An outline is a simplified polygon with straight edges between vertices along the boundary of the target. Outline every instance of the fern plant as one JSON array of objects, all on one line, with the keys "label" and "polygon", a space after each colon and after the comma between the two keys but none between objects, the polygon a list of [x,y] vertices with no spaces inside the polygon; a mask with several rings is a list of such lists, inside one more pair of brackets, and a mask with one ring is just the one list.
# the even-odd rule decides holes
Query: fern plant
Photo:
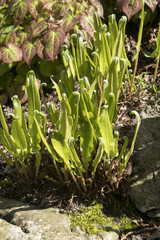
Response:
[{"label": "fern plant", "polygon": [[[90,50],[90,45],[80,36],[75,34],[71,35],[71,51],[67,46],[63,46],[61,50],[61,54],[65,69],[61,74],[61,76],[59,84],[61,91],[66,93],[68,97],[74,91],[74,87],[77,80],[82,85],[82,79],[85,79],[85,84],[91,85],[89,92],[90,96],[92,95],[94,90],[97,90],[97,96],[99,99],[100,110],[103,98],[105,99],[105,103],[109,106],[110,112],[112,108],[112,117],[111,122],[114,122],[116,119],[116,112],[119,96],[123,82],[124,77],[127,67],[131,65],[127,57],[124,44],[125,38],[126,17],[122,16],[117,25],[116,17],[113,13],[109,18],[108,26],[104,25],[99,17],[96,12],[94,15],[94,27],[95,29],[93,45],[93,51]],[[102,83],[105,79],[105,84]],[[108,85],[108,88],[103,86]]]},{"label": "fern plant", "polygon": [[28,96],[28,128],[26,121],[21,105],[20,101],[16,95],[12,98],[14,110],[15,114],[12,114],[13,119],[11,127],[11,133],[9,130],[4,117],[1,105],[0,106],[0,118],[2,126],[0,129],[0,142],[5,148],[12,156],[13,160],[7,157],[4,152],[0,148],[0,153],[7,164],[10,168],[12,170],[14,163],[21,178],[24,183],[29,184],[37,178],[38,176],[41,159],[41,138],[37,131],[34,118],[40,123],[40,127],[44,135],[46,132],[46,120],[44,114],[37,115],[36,112],[34,113],[35,110],[41,112],[40,98],[36,78],[34,73],[35,72],[31,71],[27,73],[26,85]]},{"label": "fern plant", "polygon": [[[91,190],[94,181],[96,172],[99,164],[102,164],[104,173],[106,173],[106,178],[110,183],[114,180],[118,182],[122,175],[130,156],[133,151],[135,141],[140,123],[140,119],[138,113],[134,112],[138,120],[138,124],[132,144],[131,148],[128,152],[127,149],[128,140],[126,138],[120,153],[118,147],[118,132],[113,132],[111,118],[112,112],[107,105],[102,106],[98,106],[97,95],[96,91],[93,91],[90,95],[90,91],[92,87],[85,79],[80,79],[79,86],[79,91],[73,91],[68,98],[65,93],[61,93],[59,86],[51,79],[57,91],[61,105],[60,110],[60,114],[53,104],[47,107],[52,123],[56,129],[52,133],[50,137],[51,141],[51,145],[47,142],[42,132],[38,121],[35,119],[37,130],[42,139],[43,142],[52,156],[54,162],[57,162],[63,166],[63,171],[59,172],[59,180],[65,182],[69,182],[69,174],[72,177],[78,189],[82,193],[86,193],[90,188]],[[41,90],[44,102],[45,101],[42,88]],[[115,172],[112,171],[114,166],[116,166]],[[104,82],[104,88],[106,87],[105,80]],[[90,179],[89,184],[88,183],[88,179]]]}]

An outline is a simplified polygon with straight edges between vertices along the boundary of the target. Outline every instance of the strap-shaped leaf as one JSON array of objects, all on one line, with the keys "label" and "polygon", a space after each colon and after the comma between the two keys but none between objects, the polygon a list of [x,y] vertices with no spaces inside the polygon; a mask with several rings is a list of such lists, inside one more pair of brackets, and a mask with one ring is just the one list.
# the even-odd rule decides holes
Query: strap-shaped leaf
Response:
[{"label": "strap-shaped leaf", "polygon": [[114,122],[115,118],[114,120],[114,116],[116,109],[115,97],[114,93],[109,93],[108,101],[107,105],[108,103],[109,109],[109,116],[111,123]]},{"label": "strap-shaped leaf", "polygon": [[0,106],[0,119],[2,126],[5,131],[5,132],[9,134],[9,130],[5,120],[4,115],[3,113],[1,103]]},{"label": "strap-shaped leaf", "polygon": [[84,171],[85,173],[85,169],[84,169],[82,164],[75,150],[73,143],[75,139],[72,136],[68,141],[68,143],[70,151],[70,155],[72,160],[76,166],[77,168],[77,172],[79,172],[79,174],[81,177],[83,188],[85,193],[86,191],[87,193],[87,189],[85,181],[83,174]]},{"label": "strap-shaped leaf", "polygon": [[54,104],[52,104],[54,103],[50,104],[49,109],[49,113],[51,120],[53,126],[55,123],[58,129],[59,123],[59,113]]},{"label": "strap-shaped leaf", "polygon": [[63,136],[66,142],[67,142],[70,137],[71,137],[71,133],[73,124],[73,120],[71,114],[71,109],[67,98],[65,94],[62,95],[61,105],[59,121],[59,131]]},{"label": "strap-shaped leaf", "polygon": [[108,40],[106,33],[106,32],[104,29],[101,34],[102,47],[100,56],[102,56],[102,61],[103,59],[105,66],[103,66],[107,69],[108,69],[111,63],[111,53],[109,45]]},{"label": "strap-shaped leaf", "polygon": [[102,137],[100,137],[99,140],[99,146],[97,150],[97,153],[95,159],[94,159],[92,164],[93,168],[92,175],[92,181],[93,181],[95,174],[95,173],[97,169],[97,167],[101,160],[103,155],[104,149],[104,141]]},{"label": "strap-shaped leaf", "polygon": [[98,119],[98,124],[100,133],[102,138],[103,138],[104,142],[104,150],[106,151],[108,158],[113,157],[114,157],[114,143],[113,136],[112,127],[109,117],[108,110],[108,106],[105,105],[102,109],[102,111],[100,117]]},{"label": "strap-shaped leaf", "polygon": [[95,108],[92,102],[86,89],[83,89],[82,93],[81,91],[80,104],[81,112],[85,120],[86,121],[90,121],[90,119],[94,118],[95,114]]},{"label": "strap-shaped leaf", "polygon": [[118,29],[118,30],[114,45],[112,55],[112,57],[117,56],[119,58],[123,57],[123,55],[124,53],[126,57],[125,50],[124,42],[125,38],[125,31],[127,20],[128,19],[124,16],[119,20]]},{"label": "strap-shaped leaf", "polygon": [[75,165],[77,169],[77,173],[78,171],[81,177],[83,176],[83,172],[85,172],[85,168],[84,170],[82,163],[79,158],[76,151],[73,143],[73,142],[76,140],[72,137],[68,139],[68,145],[70,149],[70,154],[71,158]]},{"label": "strap-shaped leaf", "polygon": [[61,47],[64,42],[65,38],[65,32],[61,29],[60,28],[56,30],[47,30],[49,31],[45,34],[44,38],[45,46],[45,51],[49,58],[53,61],[54,61],[54,60],[58,54]]},{"label": "strap-shaped leaf", "polygon": [[54,148],[57,153],[63,160],[69,171],[72,172],[71,165],[69,159],[70,161],[70,152],[66,142],[62,134],[61,134],[57,131],[53,131],[52,135],[51,136],[51,141]]},{"label": "strap-shaped leaf", "polygon": [[9,133],[5,132],[1,127],[0,129],[0,142],[7,150],[8,151],[13,155],[16,155],[17,147],[17,146],[12,137]]},{"label": "strap-shaped leaf", "polygon": [[51,80],[54,85],[53,89],[56,89],[58,96],[60,101],[62,101],[62,97],[60,89],[57,83],[54,81],[52,76],[51,75]]},{"label": "strap-shaped leaf", "polygon": [[69,99],[69,103],[71,108],[71,113],[73,121],[73,127],[72,125],[71,135],[72,137],[76,137],[77,132],[78,128],[78,124],[79,112],[79,106],[80,96],[79,92],[74,92],[70,95]]},{"label": "strap-shaped leaf", "polygon": [[15,121],[19,121],[20,126],[24,134],[26,142],[27,142],[28,146],[29,149],[30,147],[30,136],[29,136],[26,122],[22,109],[21,104],[18,98],[19,97],[15,95],[14,97],[13,95],[12,102],[13,100],[13,105],[15,113],[15,117],[17,117],[17,120]]},{"label": "strap-shaped leaf", "polygon": [[23,150],[27,150],[28,146],[25,136],[23,129],[21,127],[19,120],[15,119],[14,121],[13,119],[12,126],[11,130],[12,136],[18,148]]},{"label": "strap-shaped leaf", "polygon": [[88,91],[90,89],[90,85],[88,77],[82,77],[79,81],[79,85],[81,90],[86,89]]},{"label": "strap-shaped leaf", "polygon": [[0,149],[0,154],[3,158],[7,165],[12,167],[13,165],[13,161],[6,156],[4,152]]},{"label": "strap-shaped leaf", "polygon": [[[88,62],[87,58],[87,54],[86,45],[81,36],[79,38],[77,35],[76,42],[76,58],[78,70],[80,77],[87,76]],[[92,20],[93,22],[93,19]]]},{"label": "strap-shaped leaf", "polygon": [[82,156],[82,161],[85,167],[88,167],[89,165],[90,160],[91,162],[91,154],[94,149],[94,131],[92,126],[90,122],[83,122],[82,127],[81,125],[80,141],[80,145]]},{"label": "strap-shaped leaf", "polygon": [[2,61],[5,63],[10,63],[17,62],[22,60],[22,51],[16,44],[8,43],[8,46],[6,47],[2,47],[1,46],[0,51],[2,55]]},{"label": "strap-shaped leaf", "polygon": [[[35,148],[35,149],[39,148],[40,137],[37,131],[36,125],[35,124],[33,115],[34,115],[35,110],[39,111],[40,112],[41,110],[40,95],[39,96],[38,85],[37,80],[34,72],[33,71],[29,71],[27,74],[26,85],[28,97],[28,120],[30,132],[32,139],[33,148]],[[39,123],[40,121],[40,117],[41,116],[37,115],[34,117],[36,118]]]},{"label": "strap-shaped leaf", "polygon": [[54,151],[52,147],[46,140],[44,136],[39,123],[35,117],[34,120],[35,121],[38,132],[44,144],[51,155],[53,159],[57,160],[58,162],[58,159],[55,152]]},{"label": "strap-shaped leaf", "polygon": [[76,74],[75,66],[74,62],[73,57],[68,48],[63,46],[62,49],[61,53],[63,61],[64,66],[65,66],[67,72],[68,78],[69,80],[72,77],[74,81],[76,77]]},{"label": "strap-shaped leaf", "polygon": [[[62,92],[63,90],[66,94],[68,98],[72,93],[74,91],[75,79],[74,80],[72,74],[71,76],[70,74],[70,70],[68,71],[69,70],[64,70],[62,71],[61,71],[60,75],[60,79],[59,86],[61,89]],[[70,76],[71,77],[68,77],[68,73]],[[69,69],[69,67],[66,68]]]},{"label": "strap-shaped leaf", "polygon": [[118,28],[116,20],[116,18],[115,14],[113,14],[109,16],[108,21],[108,30],[110,34],[110,39],[109,44],[111,52],[111,56],[112,54],[113,49],[118,33]]},{"label": "strap-shaped leaf", "polygon": [[114,93],[116,102],[117,102],[118,91],[119,89],[118,90],[119,83],[118,85],[119,80],[118,73],[118,68],[119,58],[117,57],[113,57],[113,59],[109,69],[108,83],[108,87],[106,91],[106,95],[105,98],[107,102],[108,105],[108,101],[109,93],[112,92]]},{"label": "strap-shaped leaf", "polygon": [[31,129],[33,122],[33,112],[36,110],[40,112],[41,111],[40,94],[39,96],[38,85],[37,80],[34,72],[32,70],[27,73],[26,85],[28,97],[28,112],[29,128]]}]

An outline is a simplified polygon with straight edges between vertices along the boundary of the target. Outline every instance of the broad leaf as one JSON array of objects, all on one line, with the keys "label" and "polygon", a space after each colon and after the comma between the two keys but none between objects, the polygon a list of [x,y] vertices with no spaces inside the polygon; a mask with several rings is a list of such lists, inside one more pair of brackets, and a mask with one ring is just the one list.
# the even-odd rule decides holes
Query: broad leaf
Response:
[{"label": "broad leaf", "polygon": [[41,39],[36,39],[36,42],[35,40],[34,47],[35,45],[37,55],[42,59],[43,59],[43,53],[44,47],[41,41],[39,40]]},{"label": "broad leaf", "polygon": [[93,20],[93,16],[91,15],[82,15],[80,19],[80,23],[83,29],[89,32],[89,33],[93,38],[94,34],[94,29]]},{"label": "broad leaf", "polygon": [[64,30],[66,34],[75,26],[73,25],[76,25],[80,18],[80,15],[75,16],[70,13],[68,13],[60,20],[62,21],[60,25],[60,27]]},{"label": "broad leaf", "polygon": [[9,43],[7,47],[2,47],[1,46],[0,51],[2,55],[2,61],[6,63],[10,63],[20,61],[22,60],[22,50],[15,44]]},{"label": "broad leaf", "polygon": [[47,24],[46,20],[48,19],[44,19],[42,20],[37,24],[34,26],[33,25],[32,31],[32,35],[34,38],[42,35],[42,34],[47,28]]},{"label": "broad leaf", "polygon": [[41,0],[30,0],[31,1],[28,1],[30,15],[31,14],[36,20],[38,16],[40,10],[42,10],[43,5]]},{"label": "broad leaf", "polygon": [[[117,0],[117,2],[120,8],[122,8],[123,11],[127,16],[130,21],[130,18],[134,15],[141,9],[142,9],[142,1],[140,0]],[[160,0],[144,0],[144,4],[145,3],[152,9],[153,13],[155,9],[159,1]]]},{"label": "broad leaf", "polygon": [[151,8],[152,12],[154,12],[158,3],[159,3],[159,0],[144,0],[145,3]]},{"label": "broad leaf", "polygon": [[20,30],[16,32],[16,41],[15,39],[16,42],[19,46],[23,44],[22,43],[27,39],[27,33]]},{"label": "broad leaf", "polygon": [[68,12],[69,10],[69,5],[67,3],[63,3],[65,4],[62,4],[59,15],[61,17],[65,16]]},{"label": "broad leaf", "polygon": [[20,0],[15,0],[14,7],[13,20],[15,25],[19,24],[23,19],[26,15],[28,11],[28,0],[22,0],[24,1]]},{"label": "broad leaf", "polygon": [[65,34],[63,30],[59,28],[60,29],[54,30],[56,31],[52,30],[47,31],[47,32],[44,37],[45,47],[45,51],[48,56],[53,62],[54,60],[58,54],[61,47],[64,42],[65,38]]},{"label": "broad leaf", "polygon": [[32,42],[26,41],[25,41],[22,46],[23,57],[27,64],[30,65],[31,63],[31,61],[36,54],[36,49],[34,45],[35,44],[30,43]]}]

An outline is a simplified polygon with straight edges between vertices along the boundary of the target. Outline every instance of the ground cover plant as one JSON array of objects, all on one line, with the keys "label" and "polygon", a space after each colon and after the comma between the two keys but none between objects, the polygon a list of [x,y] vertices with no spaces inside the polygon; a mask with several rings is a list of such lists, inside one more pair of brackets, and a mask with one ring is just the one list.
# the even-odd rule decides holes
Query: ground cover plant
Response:
[{"label": "ground cover plant", "polygon": [[[28,185],[38,177],[39,170],[41,159],[41,139],[39,135],[36,130],[36,126],[33,117],[34,111],[41,111],[40,100],[38,88],[37,83],[35,76],[33,72],[30,72],[27,74],[26,87],[28,95],[28,128],[25,117],[23,113],[21,105],[17,95],[14,95],[12,99],[14,108],[15,114],[12,114],[13,119],[11,129],[11,134],[6,123],[3,113],[1,104],[0,107],[0,118],[2,126],[0,129],[0,142],[11,155],[12,155],[13,159],[9,158],[5,155],[0,148],[0,153],[3,157],[4,160],[12,172],[14,164],[20,176],[23,183]],[[45,119],[43,115],[39,115],[35,114],[35,119],[41,123],[42,132],[45,134],[46,122],[43,120]]]},{"label": "ground cover plant", "polygon": [[[0,84],[4,91],[8,90],[9,97],[13,96],[14,90],[16,82],[23,84],[25,80],[25,76],[30,69],[34,69],[35,71],[43,76],[48,76],[46,69],[53,67],[52,62],[56,59],[61,47],[64,42],[69,44],[69,34],[75,32],[81,34],[88,42],[93,36],[93,15],[95,11],[102,17],[103,15],[103,10],[101,4],[97,1],[84,1],[80,0],[75,2],[71,0],[61,1],[54,0],[42,1],[17,1],[13,0],[11,1],[5,0],[7,1],[1,1],[0,6],[0,62],[0,75],[1,79]],[[42,66],[40,65],[48,62],[44,72]],[[6,82],[5,80],[7,75],[10,75]],[[10,85],[14,86],[11,90]],[[21,89],[19,89],[19,93]]]}]

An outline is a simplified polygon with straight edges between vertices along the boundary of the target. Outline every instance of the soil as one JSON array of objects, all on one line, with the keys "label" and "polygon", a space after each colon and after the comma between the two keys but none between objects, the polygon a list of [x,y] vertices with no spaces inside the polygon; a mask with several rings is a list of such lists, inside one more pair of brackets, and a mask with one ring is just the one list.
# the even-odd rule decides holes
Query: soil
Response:
[{"label": "soil", "polygon": [[[107,216],[114,214],[108,209],[121,209],[122,212],[138,223],[139,228],[127,233],[122,233],[121,239],[147,239],[151,234],[155,233],[158,223],[142,214],[137,211],[130,202],[128,194],[129,188],[129,176],[132,170],[132,163],[128,167],[127,174],[124,179],[120,182],[119,188],[112,191],[108,191],[113,189],[104,184],[104,179],[96,180],[93,191],[88,194],[83,196],[77,190],[72,180],[69,184],[70,188],[67,188],[66,184],[61,184],[45,178],[46,173],[48,169],[46,167],[48,163],[51,164],[52,160],[48,154],[44,152],[43,159],[43,165],[41,170],[41,174],[36,182],[30,184],[30,186],[26,186],[17,179],[17,182],[10,173],[8,168],[1,157],[0,160],[0,197],[12,198],[35,205],[39,208],[45,208],[53,206],[67,210],[78,211],[82,206],[87,205],[94,200],[97,200],[103,203],[104,208],[104,212]],[[144,57],[144,53],[147,51],[152,51],[158,31],[157,22],[154,26],[145,26],[141,48],[139,62],[137,71],[137,75],[144,73],[145,82],[142,82],[140,86],[136,83],[136,89],[131,96],[125,87],[125,92],[121,94],[118,106],[118,116],[115,128],[122,126],[120,133],[121,136],[128,135],[130,130],[132,121],[131,112],[133,110],[141,111],[142,107],[146,104],[149,98],[155,93],[151,87],[155,65],[154,59]],[[138,31],[135,25],[129,24],[127,31],[126,48],[130,61],[135,51],[137,36],[132,32],[138,32]],[[48,89],[45,95],[47,102],[54,102],[59,109],[59,103],[57,95],[55,91]],[[7,118],[8,113],[13,112],[12,104],[8,103],[7,105],[3,106],[3,110],[6,117]],[[158,71],[156,83],[157,89],[160,89],[160,71]],[[23,104],[23,109],[26,115],[27,113],[27,102]],[[51,131],[52,127],[49,123],[48,128],[48,135]],[[10,127],[11,119],[7,119],[8,124]],[[46,111],[42,102],[42,110]],[[132,70],[134,66],[134,63],[132,63]],[[108,207],[106,207],[106,203],[109,203]],[[134,236],[139,236],[139,238],[134,238]]]}]

